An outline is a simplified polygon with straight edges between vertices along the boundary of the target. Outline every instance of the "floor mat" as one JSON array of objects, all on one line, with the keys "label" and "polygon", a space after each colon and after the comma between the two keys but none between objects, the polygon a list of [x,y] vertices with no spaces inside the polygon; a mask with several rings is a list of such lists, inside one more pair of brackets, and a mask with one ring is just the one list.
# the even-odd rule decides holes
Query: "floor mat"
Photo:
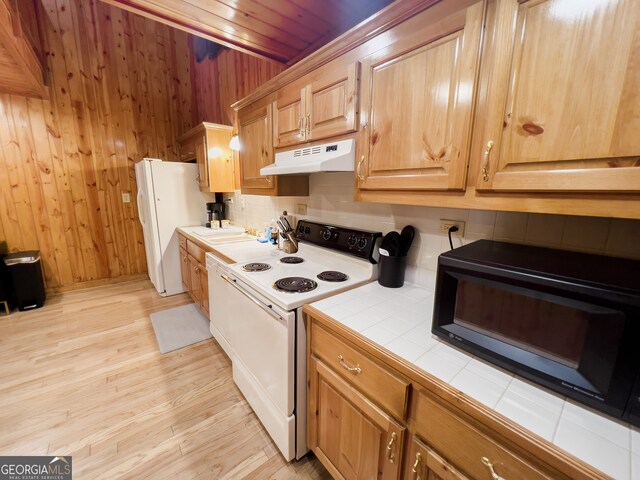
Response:
[{"label": "floor mat", "polygon": [[154,313],[150,316],[155,333],[158,345],[161,353],[165,353],[176,350],[195,343],[208,339],[212,337],[209,328],[209,320],[203,314],[197,305],[194,303]]}]

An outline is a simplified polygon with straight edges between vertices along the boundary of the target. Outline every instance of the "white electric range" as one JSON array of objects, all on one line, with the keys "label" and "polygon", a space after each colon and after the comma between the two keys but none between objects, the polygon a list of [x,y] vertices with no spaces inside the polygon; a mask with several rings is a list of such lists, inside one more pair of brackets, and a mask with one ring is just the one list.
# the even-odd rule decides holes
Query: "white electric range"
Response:
[{"label": "white electric range", "polygon": [[212,332],[232,360],[234,380],[287,461],[302,457],[308,450],[306,444],[306,328],[302,313],[303,305],[367,283],[377,278],[377,266],[373,257],[381,233],[364,231],[300,220],[295,235],[299,242],[298,253],[286,254],[273,247],[264,253],[229,266],[208,258]]}]

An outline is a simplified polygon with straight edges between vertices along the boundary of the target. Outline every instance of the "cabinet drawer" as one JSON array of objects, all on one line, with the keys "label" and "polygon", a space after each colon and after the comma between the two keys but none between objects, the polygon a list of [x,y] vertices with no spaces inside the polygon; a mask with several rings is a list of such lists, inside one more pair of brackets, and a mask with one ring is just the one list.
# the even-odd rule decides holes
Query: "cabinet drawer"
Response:
[{"label": "cabinet drawer", "polygon": [[178,233],[177,237],[178,235],[179,248],[187,250],[187,238],[181,234]]},{"label": "cabinet drawer", "polygon": [[416,433],[425,438],[436,450],[445,454],[452,464],[473,478],[486,479],[492,478],[490,468],[483,462],[490,461],[496,473],[500,478],[511,479],[520,478],[530,480],[550,479],[524,460],[456,415],[425,392],[421,392],[415,398],[415,403],[412,409],[412,417],[414,421]]},{"label": "cabinet drawer", "polygon": [[313,322],[311,337],[311,351],[342,377],[372,399],[389,413],[399,419],[405,418],[410,383],[394,375],[382,365],[372,359],[361,350],[342,341]]},{"label": "cabinet drawer", "polygon": [[189,254],[197,260],[197,262],[203,265],[206,265],[206,252],[192,241],[187,240],[187,250]]}]

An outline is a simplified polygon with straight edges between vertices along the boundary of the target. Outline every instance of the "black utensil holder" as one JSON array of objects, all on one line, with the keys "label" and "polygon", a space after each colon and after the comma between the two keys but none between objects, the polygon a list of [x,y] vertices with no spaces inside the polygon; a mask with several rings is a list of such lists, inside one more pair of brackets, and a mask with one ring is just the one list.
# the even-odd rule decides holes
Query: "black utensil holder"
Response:
[{"label": "black utensil holder", "polygon": [[384,287],[393,288],[399,288],[403,286],[405,277],[406,263],[406,256],[388,256],[380,255],[379,260],[379,268],[378,283]]}]

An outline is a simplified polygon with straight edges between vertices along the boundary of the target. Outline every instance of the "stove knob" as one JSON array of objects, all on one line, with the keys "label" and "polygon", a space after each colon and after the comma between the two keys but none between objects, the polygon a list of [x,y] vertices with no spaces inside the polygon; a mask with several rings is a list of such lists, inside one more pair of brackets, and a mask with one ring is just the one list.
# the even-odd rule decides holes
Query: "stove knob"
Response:
[{"label": "stove knob", "polygon": [[354,247],[356,245],[357,241],[357,236],[354,234],[353,234],[349,237],[348,242],[348,243],[350,247]]},{"label": "stove knob", "polygon": [[297,229],[300,234],[304,233],[304,227],[303,225],[299,225],[297,228]]},{"label": "stove knob", "polygon": [[305,226],[304,233],[308,235],[309,233],[310,235],[311,231],[310,227],[307,226],[306,228]]},{"label": "stove knob", "polygon": [[359,249],[363,249],[367,246],[368,242],[367,238],[363,237],[359,239],[357,244]]},{"label": "stove knob", "polygon": [[331,231],[329,229],[325,229],[322,234],[322,238],[325,240],[329,240],[331,237]]}]

